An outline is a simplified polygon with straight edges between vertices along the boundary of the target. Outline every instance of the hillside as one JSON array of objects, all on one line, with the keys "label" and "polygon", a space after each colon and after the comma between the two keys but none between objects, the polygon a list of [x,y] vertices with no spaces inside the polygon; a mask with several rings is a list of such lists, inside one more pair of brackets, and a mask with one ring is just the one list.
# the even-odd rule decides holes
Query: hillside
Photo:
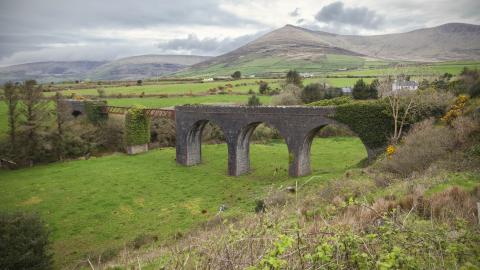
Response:
[{"label": "hillside", "polygon": [[385,66],[392,62],[404,61],[425,62],[431,62],[461,60],[480,60],[480,26],[456,23],[430,28],[421,29],[405,33],[369,36],[341,35],[318,31],[314,31],[290,25],[275,30],[233,51],[192,66],[189,71],[179,73],[185,75],[227,73],[235,69],[245,70],[244,73],[279,72],[291,68],[295,68],[301,71],[333,71],[341,69],[352,69],[363,67]]},{"label": "hillside", "polygon": [[0,82],[11,81],[17,81],[27,79],[33,79],[47,82],[51,81],[72,80],[83,79],[86,73],[106,63],[107,62],[95,61],[53,61],[49,62],[41,62],[21,64],[5,67],[0,67]]},{"label": "hillside", "polygon": [[186,67],[201,62],[209,57],[189,55],[141,55],[110,61],[69,61],[59,62],[55,61],[49,62],[45,62],[29,63],[5,67],[0,67],[0,82],[10,81],[17,81],[27,79],[33,79],[44,82],[74,80],[83,80],[87,79],[94,80],[131,80],[148,78],[172,73]]},{"label": "hillside", "polygon": [[184,68],[208,59],[210,57],[200,56],[178,55],[143,55],[139,56],[128,57],[107,63],[96,68],[87,74],[87,77],[94,80],[133,80],[141,78],[149,78],[172,73]]}]

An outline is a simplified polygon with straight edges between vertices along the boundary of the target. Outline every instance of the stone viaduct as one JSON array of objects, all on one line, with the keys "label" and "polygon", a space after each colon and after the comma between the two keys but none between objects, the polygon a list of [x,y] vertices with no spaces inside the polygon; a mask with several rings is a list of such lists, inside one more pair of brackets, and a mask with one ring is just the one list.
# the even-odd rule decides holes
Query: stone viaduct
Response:
[{"label": "stone viaduct", "polygon": [[[234,176],[242,175],[248,172],[250,168],[249,147],[251,134],[259,124],[265,123],[279,130],[280,135],[285,139],[289,153],[289,176],[303,176],[311,173],[310,160],[310,151],[313,138],[319,130],[329,124],[340,124],[333,119],[335,112],[335,107],[308,107],[304,106],[284,107],[278,107],[260,106],[256,107],[242,106],[213,106],[187,105],[175,107],[176,135],[176,163],[189,166],[199,164],[201,160],[201,142],[202,130],[209,121],[219,126],[223,131],[228,147],[228,174]],[[370,159],[375,151],[366,147]]]}]

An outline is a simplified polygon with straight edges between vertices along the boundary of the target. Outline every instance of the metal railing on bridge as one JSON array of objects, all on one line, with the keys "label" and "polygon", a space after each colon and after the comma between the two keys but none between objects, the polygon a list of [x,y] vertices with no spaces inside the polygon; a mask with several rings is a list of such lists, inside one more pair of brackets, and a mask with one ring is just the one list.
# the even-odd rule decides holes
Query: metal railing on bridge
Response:
[{"label": "metal railing on bridge", "polygon": [[[149,116],[153,118],[166,118],[175,119],[175,110],[173,109],[163,109],[147,108],[149,109],[144,109],[145,113]],[[126,113],[130,107],[114,106],[106,106],[106,111],[110,114],[120,114],[122,115]]]}]

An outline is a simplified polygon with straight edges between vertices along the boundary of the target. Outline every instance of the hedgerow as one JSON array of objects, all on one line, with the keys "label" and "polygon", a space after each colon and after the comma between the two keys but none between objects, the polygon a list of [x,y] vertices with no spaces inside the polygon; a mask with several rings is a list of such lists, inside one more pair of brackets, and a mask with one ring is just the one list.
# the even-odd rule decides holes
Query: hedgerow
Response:
[{"label": "hedgerow", "polygon": [[150,142],[150,123],[149,118],[146,114],[143,106],[132,106],[127,112],[125,119],[125,142],[127,146],[140,145],[145,144]]},{"label": "hedgerow", "polygon": [[333,118],[338,121],[346,125],[354,132],[355,132],[366,146],[372,149],[386,146],[389,137],[393,127],[393,121],[388,112],[388,104],[382,101],[363,101],[361,102],[355,102],[343,104],[336,107],[336,112]]}]

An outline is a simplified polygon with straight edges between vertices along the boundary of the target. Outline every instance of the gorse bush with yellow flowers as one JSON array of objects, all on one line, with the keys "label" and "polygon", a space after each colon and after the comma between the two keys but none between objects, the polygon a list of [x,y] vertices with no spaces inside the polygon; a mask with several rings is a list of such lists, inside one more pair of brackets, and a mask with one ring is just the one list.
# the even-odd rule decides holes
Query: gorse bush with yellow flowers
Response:
[{"label": "gorse bush with yellow flowers", "polygon": [[453,120],[457,118],[463,114],[465,109],[465,106],[469,99],[468,96],[464,95],[459,95],[455,101],[455,102],[441,119],[446,122],[446,123],[451,124]]}]

